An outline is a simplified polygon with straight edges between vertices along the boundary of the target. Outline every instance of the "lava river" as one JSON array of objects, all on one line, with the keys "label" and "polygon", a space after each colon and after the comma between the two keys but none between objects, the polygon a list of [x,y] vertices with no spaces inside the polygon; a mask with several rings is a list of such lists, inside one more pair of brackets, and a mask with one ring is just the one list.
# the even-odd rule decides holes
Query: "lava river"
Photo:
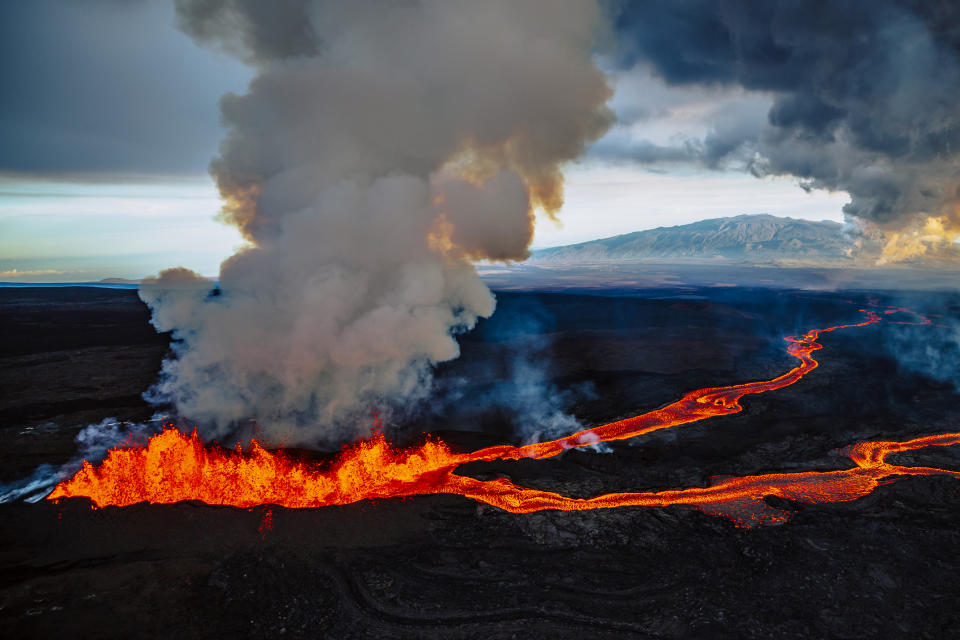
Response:
[{"label": "lava river", "polygon": [[[800,363],[776,378],[731,386],[699,389],[662,408],[619,421],[605,424],[558,439],[524,446],[497,445],[470,453],[453,452],[444,442],[432,438],[412,449],[394,449],[381,433],[344,449],[332,464],[324,467],[292,459],[282,451],[271,452],[252,440],[249,452],[205,445],[195,433],[188,436],[170,426],[152,438],[145,447],[114,447],[99,466],[86,462],[73,477],[59,484],[46,499],[52,500],[80,496],[89,498],[98,506],[126,506],[142,502],[171,503],[188,500],[231,506],[279,505],[290,508],[313,508],[371,499],[444,493],[461,495],[517,514],[552,509],[571,511],[614,507],[686,505],[727,517],[744,526],[781,521],[790,514],[770,507],[764,499],[768,495],[808,504],[857,500],[895,477],[914,475],[945,475],[960,478],[959,472],[937,468],[901,466],[886,462],[889,454],[928,447],[960,445],[960,433],[945,433],[898,442],[888,441],[859,442],[843,450],[854,466],[844,470],[760,475],[726,478],[706,487],[630,493],[611,493],[581,500],[517,485],[504,478],[483,481],[454,473],[460,464],[475,461],[553,457],[567,449],[638,436],[658,430],[742,411],[739,400],[747,395],[776,390],[793,384],[819,366],[812,354],[823,346],[816,341],[821,333],[870,325],[882,321],[877,312],[865,309],[863,322],[812,330],[801,336],[788,338],[788,352]],[[904,311],[893,307],[884,313]]]}]

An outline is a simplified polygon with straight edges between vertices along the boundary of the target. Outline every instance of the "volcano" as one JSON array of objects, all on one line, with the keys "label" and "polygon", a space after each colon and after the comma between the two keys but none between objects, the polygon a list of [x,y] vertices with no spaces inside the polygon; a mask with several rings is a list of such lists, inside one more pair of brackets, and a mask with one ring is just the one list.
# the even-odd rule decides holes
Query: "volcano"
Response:
[{"label": "volcano", "polygon": [[[845,235],[841,223],[827,220],[815,221],[761,214],[745,214],[736,216],[703,220],[688,224],[645,230],[574,244],[540,249],[533,252],[533,263],[548,265],[573,265],[595,262],[623,263],[633,261],[727,265],[736,264],[762,265],[839,267],[872,266],[881,256],[881,243],[877,237]],[[923,256],[916,256],[909,262],[915,266],[955,266],[960,254],[954,246],[946,246]]]},{"label": "volcano", "polygon": [[[44,501],[3,503],[3,625],[20,636],[44,635],[69,624],[78,634],[145,635],[138,616],[147,602],[170,613],[151,633],[187,633],[201,626],[226,634],[457,637],[551,634],[555,637],[729,636],[768,637],[773,628],[798,636],[842,635],[851,629],[908,629],[918,637],[948,636],[953,614],[935,604],[952,593],[958,503],[956,427],[951,418],[958,394],[948,376],[957,301],[951,294],[816,293],[770,289],[662,288],[578,293],[500,292],[498,313],[463,338],[463,356],[437,370],[438,386],[461,389],[424,411],[338,453],[309,456],[261,445],[224,449],[169,428],[142,446],[119,447],[100,464],[89,464]],[[74,454],[70,437],[87,423],[112,415],[135,418],[149,409],[128,398],[128,379],[150,379],[162,355],[163,337],[152,337],[141,305],[129,290],[3,290],[4,339],[19,349],[4,358],[4,374],[18,392],[5,398],[4,457],[10,481],[18,464],[58,464]],[[519,417],[486,401],[502,383],[502,365],[533,338],[548,343],[538,351],[555,390],[591,383],[568,407],[585,428],[529,444],[515,443]],[[52,329],[40,333],[31,319],[42,308]]]},{"label": "volcano", "polygon": [[[865,496],[891,477],[915,475],[942,475],[960,478],[960,472],[930,467],[908,467],[887,463],[889,454],[960,443],[960,433],[945,433],[898,442],[859,442],[849,448],[848,455],[857,465],[849,470],[765,475],[727,479],[707,487],[654,492],[605,494],[587,499],[568,498],[555,493],[520,487],[504,478],[481,481],[454,474],[456,467],[471,462],[523,458],[540,459],[553,457],[572,448],[635,437],[701,420],[741,412],[739,401],[743,396],[777,390],[793,384],[819,366],[811,354],[823,346],[816,341],[822,333],[867,326],[882,321],[877,312],[860,309],[867,317],[862,322],[809,330],[800,337],[787,337],[789,354],[801,363],[773,379],[724,387],[697,389],[661,409],[575,433],[560,439],[523,446],[496,446],[463,455],[452,452],[444,443],[431,441],[409,451],[395,451],[381,434],[344,450],[328,472],[321,471],[268,452],[254,440],[249,457],[206,449],[196,435],[186,438],[171,427],[144,446],[111,450],[101,466],[86,463],[74,477],[58,485],[46,499],[88,497],[98,506],[127,506],[141,502],[164,503],[192,500],[213,504],[247,507],[267,504],[295,508],[310,508],[351,503],[363,499],[446,493],[465,496],[514,513],[527,513],[544,509],[577,510],[638,506],[694,505],[707,512],[725,513],[742,524],[780,521],[787,516],[770,511],[764,498],[771,497],[809,503],[853,500]],[[880,308],[884,314],[917,315],[903,307]],[[916,322],[898,320],[899,324],[935,325],[929,318],[922,316]]]}]

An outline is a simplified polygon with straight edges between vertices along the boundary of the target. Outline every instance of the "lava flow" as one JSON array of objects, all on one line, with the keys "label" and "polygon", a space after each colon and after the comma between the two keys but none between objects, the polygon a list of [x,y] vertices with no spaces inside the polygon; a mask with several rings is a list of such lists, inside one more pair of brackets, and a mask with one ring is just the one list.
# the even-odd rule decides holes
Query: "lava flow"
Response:
[{"label": "lava flow", "polygon": [[960,478],[959,472],[936,468],[892,465],[886,461],[888,454],[928,447],[960,444],[960,433],[947,433],[898,442],[881,441],[856,443],[844,451],[856,465],[847,470],[774,474],[727,478],[710,486],[652,492],[612,493],[583,500],[518,486],[503,478],[485,481],[455,474],[456,467],[466,462],[555,456],[565,450],[605,441],[623,439],[743,410],[738,401],[745,395],[775,390],[793,384],[819,366],[812,354],[823,346],[816,342],[821,333],[879,323],[882,318],[874,311],[861,310],[867,316],[863,322],[813,330],[799,337],[788,337],[788,352],[801,363],[774,379],[724,387],[698,389],[658,410],[572,434],[564,438],[519,447],[503,445],[468,453],[453,452],[445,443],[430,438],[421,446],[405,450],[394,449],[381,433],[344,449],[328,468],[293,460],[283,452],[270,452],[253,440],[248,453],[204,445],[195,432],[188,437],[171,426],[153,437],[145,447],[113,448],[99,466],[88,462],[70,479],[60,483],[46,499],[85,496],[99,506],[126,506],[141,502],[172,503],[187,500],[241,507],[269,504],[293,508],[311,508],[352,503],[360,500],[444,493],[457,494],[519,514],[547,509],[580,510],[629,506],[656,506],[685,505],[724,516],[745,525],[782,521],[788,513],[770,507],[763,498],[774,496],[801,503],[843,502],[861,498],[895,475],[945,475]]}]

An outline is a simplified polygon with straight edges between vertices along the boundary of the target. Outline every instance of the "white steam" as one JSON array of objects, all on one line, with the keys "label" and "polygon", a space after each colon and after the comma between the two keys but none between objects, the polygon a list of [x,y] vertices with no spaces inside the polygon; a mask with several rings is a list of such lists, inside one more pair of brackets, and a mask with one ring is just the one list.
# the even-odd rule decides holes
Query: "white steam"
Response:
[{"label": "white steam", "polygon": [[174,330],[176,357],[167,361],[150,397],[157,403],[171,403],[207,436],[226,438],[241,420],[256,418],[266,437],[288,444],[327,444],[360,434],[358,414],[423,397],[429,390],[432,364],[458,357],[459,347],[452,334],[469,329],[494,310],[494,298],[473,269],[471,258],[523,259],[531,239],[534,206],[554,213],[562,203],[562,165],[576,157],[610,125],[608,80],[590,58],[604,21],[594,0],[544,1],[299,2],[265,3],[223,0],[181,0],[177,4],[180,27],[200,42],[217,44],[259,69],[246,96],[225,95],[221,108],[229,133],[211,167],[225,202],[223,218],[241,229],[251,245],[223,263],[215,296],[209,282],[181,268],[163,272],[140,289],[159,331]]}]

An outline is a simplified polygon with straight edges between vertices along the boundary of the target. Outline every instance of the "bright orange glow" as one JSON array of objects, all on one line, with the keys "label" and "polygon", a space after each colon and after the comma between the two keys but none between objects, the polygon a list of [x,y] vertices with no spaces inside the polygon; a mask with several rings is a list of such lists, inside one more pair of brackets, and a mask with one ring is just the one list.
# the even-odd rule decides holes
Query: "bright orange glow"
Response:
[{"label": "bright orange glow", "polygon": [[898,231],[890,231],[885,233],[881,256],[876,264],[881,265],[902,261],[925,255],[933,249],[944,245],[951,246],[960,236],[960,230],[951,218],[930,216],[917,221],[913,225]]},{"label": "bright orange glow", "polygon": [[[560,439],[518,447],[504,445],[458,454],[439,440],[428,440],[417,448],[396,450],[380,434],[345,448],[328,468],[293,460],[282,451],[270,452],[253,440],[248,453],[204,445],[195,433],[188,436],[171,427],[152,438],[146,447],[114,448],[99,466],[87,462],[72,478],[58,485],[47,499],[85,496],[99,506],[126,506],[141,502],[172,503],[187,500],[241,507],[270,504],[293,508],[311,508],[352,503],[360,500],[443,493],[457,494],[519,514],[546,509],[577,510],[621,507],[687,505],[749,525],[781,521],[789,514],[768,506],[762,498],[772,495],[802,503],[842,502],[861,498],[895,475],[946,475],[960,478],[959,472],[929,467],[905,467],[886,463],[888,454],[927,447],[960,445],[960,433],[948,433],[899,442],[861,442],[844,450],[856,466],[840,471],[758,475],[725,479],[710,486],[652,492],[616,493],[585,499],[568,498],[555,493],[516,486],[505,478],[482,481],[454,473],[457,467],[466,462],[555,456],[565,450],[598,442],[623,439],[743,410],[738,401],[745,395],[771,391],[792,385],[819,365],[811,354],[822,347],[816,340],[822,333],[881,322],[878,313],[861,309],[867,318],[859,323],[812,330],[799,337],[788,337],[788,352],[801,363],[774,379],[724,387],[699,389],[658,410],[572,434]],[[891,307],[887,314],[906,310]]]}]

